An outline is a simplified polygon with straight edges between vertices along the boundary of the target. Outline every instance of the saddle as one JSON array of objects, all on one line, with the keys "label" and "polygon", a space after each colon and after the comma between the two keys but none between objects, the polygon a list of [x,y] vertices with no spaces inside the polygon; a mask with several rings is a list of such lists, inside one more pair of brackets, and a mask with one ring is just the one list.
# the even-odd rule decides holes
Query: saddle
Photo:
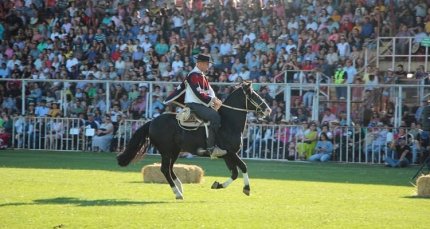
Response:
[{"label": "saddle", "polygon": [[188,107],[184,107],[181,111],[177,113],[176,118],[178,121],[179,125],[190,128],[196,128],[204,126],[207,128],[210,124],[210,122],[206,122],[203,120],[197,117],[195,113],[191,111],[192,110]]}]

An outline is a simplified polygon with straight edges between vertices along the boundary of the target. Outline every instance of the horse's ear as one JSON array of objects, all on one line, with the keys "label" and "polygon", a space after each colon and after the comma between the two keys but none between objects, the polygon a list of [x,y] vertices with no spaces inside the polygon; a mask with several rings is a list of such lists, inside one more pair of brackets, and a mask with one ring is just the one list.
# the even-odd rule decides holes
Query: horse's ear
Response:
[{"label": "horse's ear", "polygon": [[243,87],[246,91],[250,91],[252,88],[252,81],[243,81]]},{"label": "horse's ear", "polygon": [[248,90],[251,86],[252,85],[252,81],[244,81],[242,82],[243,88]]}]

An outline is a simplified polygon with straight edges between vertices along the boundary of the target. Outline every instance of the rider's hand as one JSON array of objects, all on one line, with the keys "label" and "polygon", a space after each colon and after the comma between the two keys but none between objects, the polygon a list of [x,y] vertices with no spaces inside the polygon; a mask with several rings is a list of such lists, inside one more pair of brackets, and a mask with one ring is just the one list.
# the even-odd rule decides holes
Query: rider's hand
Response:
[{"label": "rider's hand", "polygon": [[214,106],[213,106],[215,110],[217,110],[221,107],[222,103],[222,101],[217,98],[215,98],[214,102]]}]

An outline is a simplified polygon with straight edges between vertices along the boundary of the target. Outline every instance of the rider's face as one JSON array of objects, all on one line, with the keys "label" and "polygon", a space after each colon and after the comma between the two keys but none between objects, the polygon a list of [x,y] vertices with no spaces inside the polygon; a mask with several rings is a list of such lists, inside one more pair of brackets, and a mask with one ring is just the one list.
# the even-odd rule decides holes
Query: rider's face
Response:
[{"label": "rider's face", "polygon": [[209,62],[198,62],[197,65],[199,69],[203,72],[207,72],[210,66]]}]

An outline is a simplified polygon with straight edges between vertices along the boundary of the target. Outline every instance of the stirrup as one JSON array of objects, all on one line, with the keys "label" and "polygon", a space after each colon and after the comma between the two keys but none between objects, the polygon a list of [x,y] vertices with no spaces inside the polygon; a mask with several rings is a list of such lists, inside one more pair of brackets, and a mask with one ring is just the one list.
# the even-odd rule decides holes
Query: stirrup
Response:
[{"label": "stirrup", "polygon": [[209,153],[210,151],[210,156],[212,159],[217,158],[223,156],[227,154],[227,151],[220,148],[216,146],[211,149],[208,149]]}]

